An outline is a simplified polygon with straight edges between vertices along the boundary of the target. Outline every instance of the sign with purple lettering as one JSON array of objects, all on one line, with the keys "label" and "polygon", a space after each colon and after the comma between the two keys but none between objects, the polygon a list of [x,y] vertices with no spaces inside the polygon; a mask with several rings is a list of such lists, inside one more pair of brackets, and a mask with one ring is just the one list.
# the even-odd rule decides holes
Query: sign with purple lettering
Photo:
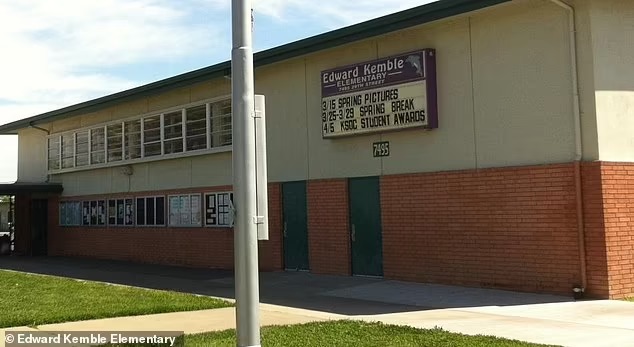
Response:
[{"label": "sign with purple lettering", "polygon": [[321,74],[322,108],[322,137],[327,138],[417,127],[431,129],[438,128],[435,49],[425,49],[420,51],[413,52],[324,71]]}]

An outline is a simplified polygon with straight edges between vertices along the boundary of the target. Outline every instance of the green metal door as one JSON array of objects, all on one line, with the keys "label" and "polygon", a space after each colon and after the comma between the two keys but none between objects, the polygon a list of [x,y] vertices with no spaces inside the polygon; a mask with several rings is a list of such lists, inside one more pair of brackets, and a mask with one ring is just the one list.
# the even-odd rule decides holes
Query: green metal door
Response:
[{"label": "green metal door", "polygon": [[309,270],[308,246],[307,223],[306,181],[292,182],[284,183],[282,187],[283,193],[283,223],[284,253],[285,269],[290,270]]},{"label": "green metal door", "polygon": [[382,240],[381,217],[379,183],[379,177],[369,177],[365,178],[349,179],[350,222],[352,265],[352,275],[375,276],[383,276]]}]

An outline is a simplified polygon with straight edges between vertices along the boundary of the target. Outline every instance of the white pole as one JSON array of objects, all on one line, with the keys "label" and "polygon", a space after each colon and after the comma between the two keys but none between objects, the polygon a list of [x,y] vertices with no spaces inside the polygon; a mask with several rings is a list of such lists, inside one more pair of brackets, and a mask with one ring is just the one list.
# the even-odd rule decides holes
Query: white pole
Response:
[{"label": "white pole", "polygon": [[258,219],[256,215],[256,175],[254,87],[251,18],[251,0],[232,0],[232,28],[233,38],[232,61],[232,103],[233,125],[233,182],[236,213],[234,230],[235,282],[237,336],[237,347],[251,347],[260,346],[259,308],[258,258],[257,227]]}]

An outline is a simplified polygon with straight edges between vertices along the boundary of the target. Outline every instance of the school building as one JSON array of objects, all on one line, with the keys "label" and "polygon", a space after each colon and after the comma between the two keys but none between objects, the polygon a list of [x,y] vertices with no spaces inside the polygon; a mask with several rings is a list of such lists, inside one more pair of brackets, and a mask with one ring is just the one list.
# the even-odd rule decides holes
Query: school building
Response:
[{"label": "school building", "polygon": [[[256,53],[255,92],[266,96],[266,116],[270,239],[259,243],[260,266],[263,271],[303,270],[324,274],[378,276],[390,279],[572,295],[574,287],[591,297],[616,298],[634,295],[634,3],[618,0],[442,0]],[[15,254],[101,258],[197,267],[231,269],[234,263],[232,217],[232,124],[230,94],[230,61],[0,126],[0,134],[19,135],[18,182],[0,186],[0,195],[15,195]]]}]

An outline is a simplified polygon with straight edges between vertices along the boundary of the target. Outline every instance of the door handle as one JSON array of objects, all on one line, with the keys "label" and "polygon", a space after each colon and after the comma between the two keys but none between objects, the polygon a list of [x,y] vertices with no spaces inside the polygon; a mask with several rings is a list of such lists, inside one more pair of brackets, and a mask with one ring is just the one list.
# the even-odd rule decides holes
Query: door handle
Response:
[{"label": "door handle", "polygon": [[352,224],[351,231],[351,238],[352,242],[355,242],[356,240],[356,228],[354,224]]},{"label": "door handle", "polygon": [[287,235],[287,222],[284,222],[283,231],[283,237],[285,237],[286,239]]}]

